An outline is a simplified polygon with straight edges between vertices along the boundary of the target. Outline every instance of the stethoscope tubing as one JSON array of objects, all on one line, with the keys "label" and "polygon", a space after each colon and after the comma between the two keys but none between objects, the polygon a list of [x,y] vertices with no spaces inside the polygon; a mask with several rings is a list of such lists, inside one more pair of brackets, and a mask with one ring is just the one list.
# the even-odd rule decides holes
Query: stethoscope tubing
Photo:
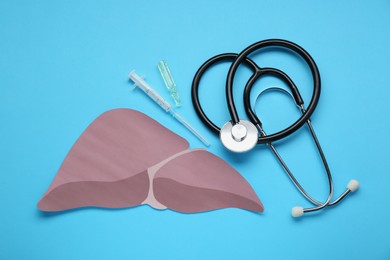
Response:
[{"label": "stethoscope tubing", "polygon": [[[201,66],[197,71],[193,79],[191,91],[191,96],[193,105],[196,113],[201,120],[210,130],[216,134],[219,134],[221,128],[214,123],[208,117],[204,111],[200,103],[199,98],[199,89],[200,81],[206,71],[211,67],[216,64],[228,61],[232,62],[236,58],[238,54],[234,53],[222,53],[224,54],[217,55],[209,59],[201,65]],[[254,72],[257,71],[258,66],[255,62],[248,58],[242,63]]]},{"label": "stethoscope tubing", "polygon": [[[239,123],[239,117],[235,105],[233,95],[233,83],[236,71],[241,63],[245,62],[248,56],[252,53],[261,49],[269,47],[281,47],[286,48],[300,55],[307,63],[312,73],[313,79],[313,85],[314,83],[312,98],[306,110],[299,119],[287,128],[276,133],[265,136],[259,136],[258,143],[267,143],[276,141],[288,136],[298,130],[302,126],[303,126],[313,113],[318,103],[321,91],[321,82],[319,70],[314,60],[308,52],[298,45],[290,41],[278,39],[271,39],[257,42],[244,49],[236,58],[230,66],[226,82],[226,97],[229,111],[233,124]],[[252,76],[248,82],[247,85],[253,86],[256,80],[259,79],[262,74],[261,69],[256,65],[255,75]],[[259,123],[258,120],[250,110],[250,106],[246,106],[246,112],[251,122],[255,124]],[[283,81],[284,77],[282,77]]]}]

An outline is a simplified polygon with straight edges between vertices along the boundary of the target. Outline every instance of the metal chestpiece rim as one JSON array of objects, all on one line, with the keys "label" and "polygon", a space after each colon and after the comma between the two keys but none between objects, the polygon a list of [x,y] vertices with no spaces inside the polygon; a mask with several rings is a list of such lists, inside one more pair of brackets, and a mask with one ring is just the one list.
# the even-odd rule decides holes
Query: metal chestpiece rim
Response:
[{"label": "metal chestpiece rim", "polygon": [[230,151],[239,153],[248,151],[252,149],[257,144],[258,138],[258,133],[257,129],[254,124],[249,121],[240,119],[239,124],[233,125],[231,121],[227,122],[220,130],[220,139],[223,145]]}]

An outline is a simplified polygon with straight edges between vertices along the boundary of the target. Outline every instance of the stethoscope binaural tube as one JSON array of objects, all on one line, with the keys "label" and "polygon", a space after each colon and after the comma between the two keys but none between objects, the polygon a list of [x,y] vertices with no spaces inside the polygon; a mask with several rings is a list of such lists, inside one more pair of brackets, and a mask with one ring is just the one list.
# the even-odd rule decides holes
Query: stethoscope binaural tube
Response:
[{"label": "stethoscope binaural tube", "polygon": [[[267,145],[271,150],[282,166],[288,176],[295,186],[303,196],[313,204],[315,205],[315,207],[305,208],[298,206],[292,208],[292,217],[301,217],[304,213],[317,211],[329,206],[333,206],[339,203],[343,199],[351,192],[353,192],[358,189],[359,183],[355,180],[351,180],[348,184],[345,191],[337,198],[331,203],[334,191],[334,187],[331,172],[325,156],[310,120],[310,117],[306,123],[309,129],[314,141],[321,158],[324,167],[327,175],[329,186],[329,191],[327,199],[324,203],[318,201],[309,195],[301,185],[292,173],[272,143],[267,143]],[[255,109],[249,108],[256,117],[257,115],[255,108],[258,101],[262,94],[271,91],[279,91],[286,94],[294,100],[296,106],[300,109],[301,113],[304,113],[305,111],[303,104],[299,104],[296,99],[295,95],[282,88],[278,87],[270,87],[261,91],[257,96],[253,108]],[[244,99],[249,99],[248,95],[252,86],[250,85],[246,85]],[[266,136],[266,134],[261,125],[262,124],[257,124],[256,126],[262,136]]]}]

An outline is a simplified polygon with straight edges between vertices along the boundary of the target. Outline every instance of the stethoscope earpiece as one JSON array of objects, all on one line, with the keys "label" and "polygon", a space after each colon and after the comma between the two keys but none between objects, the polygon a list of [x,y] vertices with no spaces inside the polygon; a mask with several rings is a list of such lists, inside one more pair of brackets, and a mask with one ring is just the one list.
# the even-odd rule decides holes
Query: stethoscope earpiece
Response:
[{"label": "stethoscope earpiece", "polygon": [[[344,198],[347,194],[351,192],[355,192],[359,187],[360,184],[359,183],[357,180],[351,179],[346,188],[346,191],[341,195],[333,202],[328,204],[328,206],[332,206],[336,204]],[[291,213],[293,218],[298,218],[304,215],[305,212],[310,212],[300,206],[295,206],[294,208],[293,206]]]},{"label": "stethoscope earpiece", "polygon": [[351,191],[351,192],[355,192],[359,187],[360,184],[359,183],[357,180],[352,179],[348,184],[347,187],[347,189]]},{"label": "stethoscope earpiece", "polygon": [[292,208],[292,217],[296,218],[300,217],[304,215],[304,208],[300,206],[296,206]]}]

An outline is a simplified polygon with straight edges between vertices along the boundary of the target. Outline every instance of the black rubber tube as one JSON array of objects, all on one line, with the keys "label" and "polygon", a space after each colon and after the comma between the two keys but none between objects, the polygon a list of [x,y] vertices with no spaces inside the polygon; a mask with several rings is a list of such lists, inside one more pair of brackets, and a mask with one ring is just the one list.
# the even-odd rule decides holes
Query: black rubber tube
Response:
[{"label": "black rubber tube", "polygon": [[251,90],[254,84],[261,76],[268,75],[273,75],[277,77],[285,82],[289,88],[291,92],[295,102],[298,105],[303,105],[303,100],[300,94],[298,89],[294,83],[289,76],[282,71],[272,68],[262,68],[252,75],[245,86],[243,98],[245,111],[251,122],[257,125],[263,126],[259,118],[254,112],[250,103],[250,96]]},{"label": "black rubber tube", "polygon": [[[310,54],[297,44],[286,40],[276,39],[269,39],[271,40],[266,40],[255,43],[243,50],[236,58],[229,69],[226,84],[226,96],[229,112],[231,116],[233,124],[238,124],[239,119],[234,102],[233,93],[233,82],[236,71],[240,64],[247,60],[247,56],[258,50],[269,47],[281,47],[286,48],[300,55],[307,63],[312,73],[314,85],[312,98],[306,111],[299,119],[290,126],[279,132],[263,137],[259,136],[258,143],[268,143],[276,141],[288,136],[300,128],[310,118],[316,107],[320,96],[321,88],[320,75],[316,64]],[[251,77],[249,87],[253,86],[255,80],[260,77],[255,75]],[[256,123],[255,117],[253,117],[254,114],[248,114],[252,123]]]},{"label": "black rubber tube", "polygon": [[[205,125],[212,131],[218,135],[221,129],[211,121],[204,112],[199,101],[198,90],[200,81],[204,73],[212,66],[222,62],[230,61],[230,62],[234,61],[238,54],[234,53],[226,53],[218,55],[213,57],[208,60],[199,68],[194,77],[192,84],[192,89],[191,93],[192,101],[194,108],[198,116]],[[255,62],[254,62],[248,58],[244,60],[244,64],[248,66],[254,73],[260,69]]]}]

